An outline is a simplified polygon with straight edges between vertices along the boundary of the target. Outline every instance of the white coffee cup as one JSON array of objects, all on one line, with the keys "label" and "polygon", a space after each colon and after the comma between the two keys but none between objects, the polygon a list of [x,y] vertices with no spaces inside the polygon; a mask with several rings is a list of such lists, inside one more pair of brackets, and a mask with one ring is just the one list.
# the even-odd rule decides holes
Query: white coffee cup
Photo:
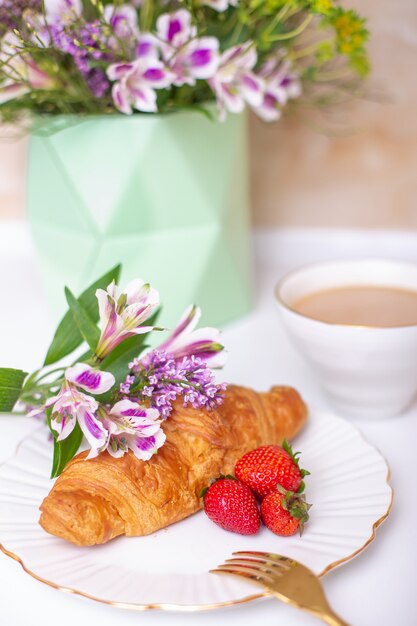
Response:
[{"label": "white coffee cup", "polygon": [[275,288],[275,295],[282,320],[297,350],[310,362],[317,374],[335,409],[346,416],[373,418],[391,417],[402,413],[412,402],[417,391],[417,325],[394,327],[355,326],[317,321],[292,310],[292,306],[303,297],[325,289],[358,286],[380,286],[417,291],[417,265],[392,260],[378,259],[363,259],[317,263],[294,271],[282,279]]}]

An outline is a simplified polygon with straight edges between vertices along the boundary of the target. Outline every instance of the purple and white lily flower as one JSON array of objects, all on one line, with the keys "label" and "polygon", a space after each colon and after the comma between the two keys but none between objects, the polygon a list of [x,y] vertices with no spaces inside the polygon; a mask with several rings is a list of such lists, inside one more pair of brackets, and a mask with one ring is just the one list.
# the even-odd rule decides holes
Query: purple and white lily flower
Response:
[{"label": "purple and white lily flower", "polygon": [[186,84],[193,85],[197,79],[207,79],[213,77],[218,67],[219,59],[219,41],[214,37],[196,37],[197,31],[191,20],[191,14],[186,9],[181,9],[175,12],[163,14],[157,19],[157,37],[163,58],[175,76],[173,84],[179,86]]},{"label": "purple and white lily flower", "polygon": [[110,433],[107,449],[110,455],[116,458],[123,456],[128,449],[132,450],[136,457],[144,461],[149,460],[165,442],[166,437],[161,427],[161,422],[159,411],[154,408],[146,408],[135,402],[126,399],[117,402],[103,420]]},{"label": "purple and white lily flower", "polygon": [[[66,369],[64,382],[57,396],[49,399],[42,410],[52,407],[51,428],[58,433],[57,441],[61,441],[68,437],[78,423],[91,448],[87,459],[93,458],[106,449],[113,457],[120,457],[130,448],[139,459],[146,461],[162,446],[166,438],[161,428],[160,412],[154,408],[147,408],[129,400],[123,400],[116,403],[111,409],[99,404],[95,398],[82,392],[79,388],[98,394],[108,391],[113,385],[115,381],[112,374],[96,370],[82,362]],[[36,409],[33,414],[38,413],[41,409]]]},{"label": "purple and white lily flower", "polygon": [[230,6],[237,6],[237,0],[199,0],[199,5],[207,6],[219,12],[225,11]]},{"label": "purple and white lily flower", "polygon": [[113,281],[106,290],[100,289],[96,291],[99,307],[99,313],[102,331],[96,351],[97,357],[102,358],[111,351],[126,338],[138,334],[147,333],[155,327],[143,325],[159,305],[160,301],[158,292],[142,280],[138,279],[129,283],[124,291],[120,292]]},{"label": "purple and white lily flower", "polygon": [[[136,41],[139,39],[140,34],[138,25],[137,12],[131,4],[118,5],[108,4],[110,5],[105,5],[103,15],[104,19],[111,27],[117,38],[125,42]],[[115,38],[111,38],[108,43],[113,47],[117,47],[117,42]]]},{"label": "purple and white lily flower", "polygon": [[69,24],[77,20],[82,14],[83,8],[81,0],[44,0],[45,17],[48,24],[58,24],[62,26],[66,24]]},{"label": "purple and white lily flower", "polygon": [[44,408],[52,407],[52,412],[50,425],[53,430],[58,433],[57,441],[61,441],[67,438],[73,430],[77,421],[91,448],[87,458],[93,458],[106,448],[108,442],[109,434],[101,422],[96,415],[98,407],[98,402],[92,397],[81,392],[73,385],[65,381],[57,396],[48,400]]},{"label": "purple and white lily flower", "polygon": [[214,77],[208,81],[210,86],[215,93],[220,113],[220,119],[224,121],[227,111],[234,113],[239,113],[243,110],[246,103],[255,108],[261,105],[263,99],[264,81],[252,71],[257,61],[257,53],[252,41],[248,41],[243,44],[228,49],[221,55],[218,69]]},{"label": "purple and white lily flower", "polygon": [[162,62],[156,59],[151,55],[142,56],[131,62],[111,64],[107,70],[107,77],[112,81],[118,81],[113,85],[112,94],[114,103],[120,112],[129,115],[133,113],[133,109],[145,112],[157,112],[157,100],[156,89],[162,89],[171,85],[175,76],[168,70],[164,66]]},{"label": "purple and white lily flower", "polygon": [[156,23],[156,32],[157,38],[161,43],[161,48],[164,58],[169,58],[173,51],[186,45],[192,39],[196,37],[197,33],[196,26],[192,24],[192,17],[190,12],[185,9],[179,9],[177,12],[165,13],[159,16]]},{"label": "purple and white lily flower", "polygon": [[291,72],[290,62],[278,58],[267,60],[260,70],[259,75],[263,78],[265,85],[263,100],[261,104],[255,108],[257,115],[267,122],[279,120],[281,114],[281,109],[289,100],[301,96],[301,84],[298,76]]},{"label": "purple and white lily flower", "polygon": [[176,53],[169,65],[170,69],[175,75],[174,85],[179,86],[186,84],[193,86],[197,79],[208,79],[215,75],[219,61],[219,43],[217,39],[213,37],[202,37],[191,41]]},{"label": "purple and white lily flower", "polygon": [[45,408],[52,407],[51,428],[59,434],[56,440],[60,441],[68,437],[78,422],[83,433],[91,448],[88,458],[95,457],[106,448],[109,437],[109,433],[97,417],[98,403],[92,396],[80,392],[77,387],[96,394],[106,393],[114,384],[115,380],[111,373],[96,370],[84,363],[78,363],[65,371],[65,381],[57,396],[47,401]]},{"label": "purple and white lily flower", "polygon": [[164,351],[168,353],[175,359],[193,356],[208,364],[210,368],[219,368],[224,366],[227,356],[224,346],[220,343],[220,330],[210,327],[195,330],[201,316],[201,309],[195,305],[191,305],[185,311],[177,326],[170,335],[157,349],[159,351]]}]

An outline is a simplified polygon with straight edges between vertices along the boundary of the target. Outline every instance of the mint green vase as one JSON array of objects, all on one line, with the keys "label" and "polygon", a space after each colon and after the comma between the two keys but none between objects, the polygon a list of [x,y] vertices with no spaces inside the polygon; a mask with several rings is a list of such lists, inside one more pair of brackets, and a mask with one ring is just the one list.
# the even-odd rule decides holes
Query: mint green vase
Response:
[{"label": "mint green vase", "polygon": [[189,303],[202,306],[204,324],[221,325],[246,313],[250,304],[250,280],[249,227],[246,118],[241,115],[230,115],[225,123],[209,120],[199,112],[184,112],[168,115],[100,116],[88,118],[57,118],[37,128],[30,140],[28,179],[28,214],[48,293],[54,312],[59,315],[65,309],[64,284],[77,293],[119,261],[123,264],[122,284],[141,276],[159,290],[163,304],[163,322],[172,326]]}]

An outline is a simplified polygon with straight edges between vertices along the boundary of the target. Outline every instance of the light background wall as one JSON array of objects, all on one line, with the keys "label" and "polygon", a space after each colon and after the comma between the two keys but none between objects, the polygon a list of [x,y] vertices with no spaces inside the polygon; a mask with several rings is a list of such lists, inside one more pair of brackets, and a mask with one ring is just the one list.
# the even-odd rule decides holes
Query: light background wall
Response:
[{"label": "light background wall", "polygon": [[256,120],[252,121],[251,133],[252,147],[252,188],[256,223],[263,224],[417,228],[417,0],[355,0],[356,9],[368,17],[372,35],[370,49],[373,65],[371,91],[379,94],[379,102],[358,102],[353,111],[341,110],[340,117],[346,112],[346,127],[354,132],[349,136],[333,138],[317,133],[303,125],[287,119],[273,127],[267,127]]},{"label": "light background wall", "polygon": [[[286,119],[275,125],[267,125],[252,117],[250,126],[252,203],[255,223],[261,226],[336,226],[417,228],[417,0],[354,0],[357,9],[368,18],[372,35],[370,50],[373,63],[372,92],[380,94],[379,101],[363,101],[356,103],[353,109],[342,108],[339,113],[339,128],[344,127],[345,132],[336,137],[323,134],[294,119]],[[3,140],[0,144],[0,217],[24,216],[24,183],[25,141],[7,142]]]}]

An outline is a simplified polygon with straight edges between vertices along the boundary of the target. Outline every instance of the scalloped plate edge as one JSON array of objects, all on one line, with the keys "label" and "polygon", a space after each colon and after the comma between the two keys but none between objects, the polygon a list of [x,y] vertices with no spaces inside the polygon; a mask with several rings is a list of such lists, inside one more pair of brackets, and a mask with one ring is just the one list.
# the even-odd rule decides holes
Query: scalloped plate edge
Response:
[{"label": "scalloped plate edge", "polygon": [[[145,604],[126,603],[111,601],[90,595],[82,591],[73,588],[60,586],[53,582],[45,579],[41,577],[29,569],[18,555],[9,550],[0,542],[0,551],[20,564],[24,572],[40,582],[62,592],[81,596],[91,600],[117,608],[139,611],[156,610],[187,612],[205,611],[245,604],[253,601],[271,597],[270,593],[266,591],[249,595],[239,599],[208,604],[189,605],[179,604],[157,604],[159,603]],[[369,544],[375,539],[378,527],[386,520],[390,513],[392,508],[394,497],[394,491],[390,481],[391,472],[388,462],[378,449],[368,442],[360,430],[353,424],[349,422],[350,426],[355,429],[364,441],[375,449],[384,461],[387,467],[386,483],[391,491],[391,498],[386,511],[379,519],[375,521],[372,527],[371,534],[364,544],[346,557],[335,561],[328,565],[318,576],[321,577],[337,567],[349,561],[364,551]],[[0,467],[5,464],[16,456],[20,447],[30,435],[28,435],[19,442],[13,455],[1,463]]]}]

